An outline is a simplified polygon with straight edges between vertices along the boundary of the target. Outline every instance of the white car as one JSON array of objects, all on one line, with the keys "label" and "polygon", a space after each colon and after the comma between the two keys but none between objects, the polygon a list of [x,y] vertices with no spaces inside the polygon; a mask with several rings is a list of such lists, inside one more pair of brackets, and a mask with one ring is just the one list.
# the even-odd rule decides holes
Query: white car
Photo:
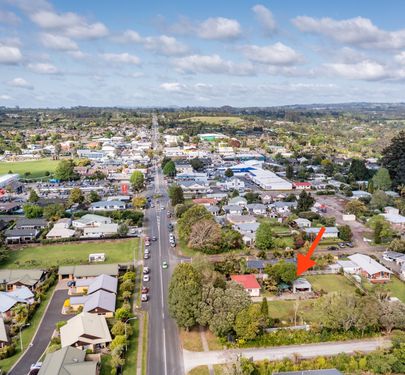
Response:
[{"label": "white car", "polygon": [[143,270],[143,274],[146,274],[144,275],[149,274],[150,270],[148,267],[144,267]]},{"label": "white car", "polygon": [[145,282],[149,282],[150,280],[150,276],[147,274],[146,273],[143,277],[143,281]]},{"label": "white car", "polygon": [[150,249],[149,248],[145,248],[144,251],[145,254],[149,254],[150,253]]}]

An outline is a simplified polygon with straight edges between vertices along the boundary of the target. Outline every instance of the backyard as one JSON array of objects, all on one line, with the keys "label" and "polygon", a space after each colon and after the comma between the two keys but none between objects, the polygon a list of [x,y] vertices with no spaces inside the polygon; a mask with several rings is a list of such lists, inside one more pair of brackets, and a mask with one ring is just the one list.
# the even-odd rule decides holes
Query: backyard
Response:
[{"label": "backyard", "polygon": [[59,161],[50,159],[38,159],[40,160],[27,161],[5,162],[0,162],[0,174],[7,174],[10,172],[20,174],[23,178],[26,171],[30,173],[29,178],[36,178],[45,177],[45,173],[48,172],[52,173],[54,172]]},{"label": "backyard", "polygon": [[83,264],[87,264],[89,254],[103,252],[106,256],[106,263],[124,263],[133,261],[134,251],[138,249],[138,239],[132,239],[128,240],[117,240],[101,242],[97,241],[93,242],[68,243],[30,247],[23,248],[19,250],[15,250],[11,251],[10,256],[6,262],[2,266],[2,268],[48,268],[53,266]]}]

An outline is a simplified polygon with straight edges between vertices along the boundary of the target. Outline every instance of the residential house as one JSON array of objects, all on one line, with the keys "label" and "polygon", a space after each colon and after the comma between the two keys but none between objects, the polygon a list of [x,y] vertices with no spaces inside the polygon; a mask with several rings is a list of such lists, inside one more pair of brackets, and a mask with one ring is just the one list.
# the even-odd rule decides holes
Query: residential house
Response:
[{"label": "residential house", "polygon": [[209,212],[215,216],[219,216],[218,215],[220,211],[220,208],[217,206],[208,206],[207,209]]},{"label": "residential house", "polygon": [[118,200],[115,200],[113,201],[102,201],[91,203],[89,210],[92,211],[107,211],[126,210],[126,203]]},{"label": "residential house", "polygon": [[310,220],[303,218],[298,218],[293,221],[297,226],[297,227],[301,229],[306,228],[310,228],[312,224]]},{"label": "residential house", "polygon": [[101,224],[100,226],[83,228],[83,238],[97,238],[108,237],[116,235],[118,231],[118,224],[114,223],[110,223],[112,224]]},{"label": "residential house", "polygon": [[[75,280],[85,278],[93,278],[104,274],[109,276],[118,277],[120,268],[119,264],[99,264],[95,265],[85,265],[67,266],[63,266],[59,267],[58,273],[59,279],[66,279]],[[1,269],[0,274],[1,276]]]},{"label": "residential house", "polygon": [[292,287],[293,293],[304,292],[312,292],[312,287],[309,281],[306,279],[302,277],[301,277],[299,278],[298,278],[293,282]]},{"label": "residential house", "polygon": [[72,346],[83,350],[88,349],[94,350],[106,347],[112,340],[105,317],[97,314],[91,314],[87,312],[83,312],[67,321],[67,324],[61,327],[60,331],[61,345],[63,349],[68,346]]},{"label": "residential house", "polygon": [[5,243],[8,244],[13,244],[30,243],[35,241],[38,237],[40,233],[40,231],[36,229],[23,229],[13,228],[11,229],[7,229],[4,233]]},{"label": "residential house", "polygon": [[24,229],[41,230],[47,227],[49,225],[48,224],[47,220],[40,218],[29,219],[27,218],[21,218],[16,221],[15,228],[20,229]]},{"label": "residential house", "polygon": [[254,216],[250,215],[243,215],[233,214],[230,214],[226,215],[226,220],[231,224],[240,225],[238,224],[247,223],[254,223],[256,222],[256,218]]},{"label": "residential house", "polygon": [[185,196],[189,196],[202,195],[206,194],[210,189],[206,184],[194,181],[182,181],[178,183],[180,184],[179,185],[183,190]]},{"label": "residential house", "polygon": [[247,206],[247,202],[246,198],[239,196],[229,199],[228,204],[229,205],[237,205],[241,207],[245,207]]},{"label": "residential house", "polygon": [[[325,227],[325,231],[322,237],[323,238],[338,238],[338,234],[339,234],[338,228],[334,227]],[[305,234],[309,237],[313,238],[317,235],[321,228],[319,227],[315,228],[308,228],[304,229]]]},{"label": "residential house", "polygon": [[273,202],[273,198],[272,195],[268,194],[269,193],[265,193],[261,195],[261,199],[262,203],[268,205],[266,204],[271,204]]},{"label": "residential house", "polygon": [[359,266],[360,270],[359,274],[364,277],[368,279],[372,283],[385,283],[390,281],[390,277],[392,272],[382,265],[370,257],[366,255],[357,253],[348,257],[351,261]]},{"label": "residential house", "polygon": [[46,277],[46,272],[42,270],[32,269],[28,270],[20,269],[0,269],[0,285],[8,291],[18,289],[24,286],[28,288],[32,291],[34,291]]},{"label": "residential house", "polygon": [[99,226],[103,224],[110,224],[112,223],[112,219],[108,217],[100,216],[102,215],[91,214],[87,214],[78,219],[72,221],[72,226],[75,228],[95,227]]},{"label": "residential house", "polygon": [[385,213],[381,215],[396,229],[400,230],[400,231],[405,229],[405,216],[399,214],[399,209],[392,207],[385,207],[384,212],[385,210]]},{"label": "residential house", "polygon": [[227,214],[238,215],[242,215],[244,208],[241,206],[234,204],[232,205],[225,205],[222,207],[223,211]]},{"label": "residential house", "polygon": [[75,233],[75,230],[69,229],[70,226],[72,222],[72,220],[68,218],[62,218],[56,222],[51,230],[47,233],[46,238],[48,239],[52,239],[69,238],[73,237]]},{"label": "residential house", "polygon": [[237,283],[243,287],[248,294],[252,297],[259,297],[260,295],[260,290],[261,288],[254,274],[248,274],[246,275],[231,275],[231,280]]},{"label": "residential house", "polygon": [[96,361],[86,361],[86,351],[69,346],[68,346],[46,355],[45,359],[37,375],[84,375],[82,374],[91,375],[99,375],[99,363]]},{"label": "residential house", "polygon": [[385,251],[383,254],[383,259],[385,259],[387,261],[394,262],[399,265],[405,264],[405,254],[393,251]]},{"label": "residential house", "polygon": [[290,212],[297,207],[297,203],[296,201],[290,202],[281,201],[277,201],[269,205],[270,210],[278,214],[282,214],[283,215],[292,213]]},{"label": "residential house", "polygon": [[21,203],[15,202],[0,202],[0,213],[5,214],[12,214],[21,209]]},{"label": "residential house", "polygon": [[95,292],[101,290],[111,293],[116,293],[117,291],[118,282],[117,278],[109,275],[101,274],[93,278],[83,278],[76,280],[69,290],[69,294],[90,294]]},{"label": "residential house", "polygon": [[16,305],[20,303],[27,304],[32,304],[34,301],[34,295],[29,288],[25,287],[21,287],[12,291],[4,292],[0,292],[0,313],[2,317],[11,317],[11,309]]},{"label": "residential house", "polygon": [[250,203],[252,204],[247,204],[247,206],[246,206],[249,212],[250,213],[256,215],[266,215],[267,209],[265,205],[261,203]]},{"label": "residential house", "polygon": [[344,273],[351,274],[359,274],[361,270],[361,267],[356,263],[352,261],[344,260],[340,260],[336,263],[340,266]]},{"label": "residential house", "polygon": [[10,340],[8,332],[8,328],[5,324],[3,318],[4,317],[0,317],[0,348],[2,348],[10,344]]},{"label": "residential house", "polygon": [[105,316],[109,318],[113,316],[115,311],[116,305],[116,294],[108,292],[104,290],[99,290],[94,292],[87,295],[78,296],[74,296],[70,297],[70,301],[69,305],[73,310],[78,311],[80,307],[85,312],[92,313]]},{"label": "residential house", "polygon": [[352,191],[353,196],[352,194],[351,200],[352,199],[367,198],[371,198],[372,195],[369,193],[365,191],[359,190],[355,190],[357,191]]},{"label": "residential house", "polygon": [[215,206],[218,202],[218,200],[214,198],[197,198],[192,200],[194,204],[202,205],[206,207]]},{"label": "residential house", "polygon": [[225,181],[223,185],[226,190],[226,191],[230,191],[235,190],[241,193],[245,191],[245,182],[242,180],[238,178],[234,177],[231,178]]}]

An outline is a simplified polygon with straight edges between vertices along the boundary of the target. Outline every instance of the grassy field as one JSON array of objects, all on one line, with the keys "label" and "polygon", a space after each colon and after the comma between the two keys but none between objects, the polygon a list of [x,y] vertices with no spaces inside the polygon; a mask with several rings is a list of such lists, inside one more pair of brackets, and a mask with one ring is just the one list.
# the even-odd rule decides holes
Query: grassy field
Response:
[{"label": "grassy field", "polygon": [[10,256],[6,263],[2,265],[2,268],[34,268],[41,267],[45,268],[53,266],[65,265],[88,264],[88,255],[91,253],[98,253],[102,252],[106,254],[106,263],[123,263],[133,261],[134,248],[138,250],[138,239],[132,239],[130,240],[116,240],[103,242],[69,243],[31,247],[27,247],[20,250],[16,250],[12,251]]},{"label": "grassy field", "polygon": [[10,171],[13,173],[17,173],[24,177],[24,173],[29,172],[31,173],[29,177],[32,178],[37,178],[44,177],[47,171],[51,173],[54,172],[59,161],[50,159],[38,159],[40,160],[28,161],[6,162],[0,162],[0,174],[6,174]]},{"label": "grassy field", "polygon": [[209,371],[208,366],[204,365],[203,366],[199,366],[193,369],[189,372],[188,371],[188,375],[209,375]]},{"label": "grassy field", "polygon": [[217,124],[215,125],[225,124],[234,125],[242,123],[244,120],[239,117],[227,116],[194,116],[196,117],[192,117],[185,119],[181,120],[183,121],[188,120],[195,122],[199,121],[201,122],[205,122],[211,124]]},{"label": "grassy field", "polygon": [[328,293],[333,292],[355,293],[354,292],[356,288],[347,278],[342,275],[314,275],[312,276],[304,276],[312,285],[314,291],[319,291],[322,289]]},{"label": "grassy field", "polygon": [[198,328],[195,328],[187,332],[183,329],[181,329],[180,333],[180,337],[181,343],[183,348],[190,351],[203,351],[203,346],[202,344],[200,332]]},{"label": "grassy field", "polygon": [[133,329],[133,333],[129,339],[128,344],[128,350],[124,367],[123,371],[123,375],[131,375],[136,374],[137,362],[138,336],[139,338],[139,322],[137,319],[130,322],[129,324],[131,324]]},{"label": "grassy field", "polygon": [[[24,329],[21,333],[23,344],[25,350],[31,341],[34,335],[44,313],[47,305],[54,289],[55,288],[51,288],[46,294],[45,298],[44,298],[30,321],[30,326]],[[3,371],[0,373],[7,373],[11,367],[17,360],[21,356],[20,345],[19,337],[17,336],[16,346],[17,350],[16,354],[6,359],[0,361],[0,369]]]},{"label": "grassy field", "polygon": [[[278,319],[289,323],[293,322],[294,316],[294,305],[295,301],[289,300],[282,300],[278,301],[268,301],[269,311],[269,316],[274,319]],[[311,321],[312,309],[312,300],[304,300],[300,302],[298,312],[298,316],[307,322]],[[299,324],[301,319],[298,319]]]},{"label": "grassy field", "polygon": [[371,291],[374,287],[382,288],[391,292],[391,297],[396,297],[405,303],[405,283],[397,278],[397,277],[392,276],[390,282],[386,284],[382,285],[378,284],[377,285],[371,284],[368,280],[364,279],[362,279],[362,286],[367,290]]}]

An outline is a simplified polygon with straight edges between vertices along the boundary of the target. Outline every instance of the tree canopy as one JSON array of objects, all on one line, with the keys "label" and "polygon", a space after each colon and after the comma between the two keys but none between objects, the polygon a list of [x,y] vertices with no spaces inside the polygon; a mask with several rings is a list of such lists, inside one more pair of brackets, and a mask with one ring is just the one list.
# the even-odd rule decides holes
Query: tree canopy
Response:
[{"label": "tree canopy", "polygon": [[394,187],[405,184],[405,131],[401,130],[391,141],[391,142],[383,151],[382,165],[388,170],[392,180]]},{"label": "tree canopy", "polygon": [[134,171],[131,175],[130,180],[130,182],[134,191],[138,192],[142,190],[144,185],[144,176],[142,172],[138,171]]}]

